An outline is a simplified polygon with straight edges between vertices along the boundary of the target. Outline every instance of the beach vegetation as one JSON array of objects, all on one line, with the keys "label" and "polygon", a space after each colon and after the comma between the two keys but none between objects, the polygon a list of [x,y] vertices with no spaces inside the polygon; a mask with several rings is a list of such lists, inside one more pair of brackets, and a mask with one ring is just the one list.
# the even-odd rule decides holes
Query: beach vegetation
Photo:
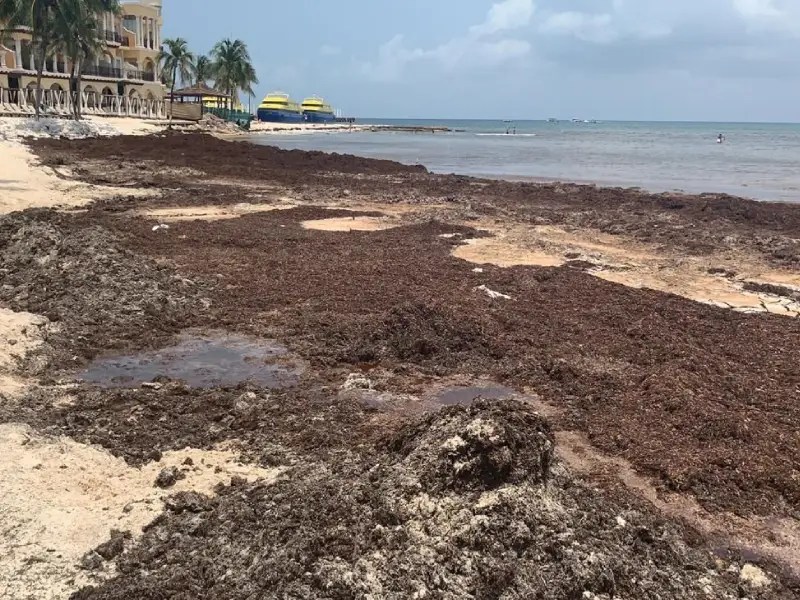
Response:
[{"label": "beach vegetation", "polygon": [[214,78],[214,65],[210,58],[204,54],[200,54],[195,57],[193,69],[194,71],[194,84],[196,85],[205,84]]},{"label": "beach vegetation", "polygon": [[226,38],[215,45],[211,53],[213,61],[213,75],[216,88],[227,95],[226,103],[228,108],[232,108],[240,91],[251,96],[254,95],[253,86],[259,82],[247,46],[242,40]]},{"label": "beach vegetation", "polygon": [[54,11],[54,33],[56,49],[61,50],[71,63],[70,78],[70,88],[76,97],[76,101],[72,103],[74,116],[77,121],[81,118],[80,92],[83,66],[90,60],[102,52],[105,45],[97,16],[101,11],[116,12],[120,10],[119,2],[115,0],[59,0]]},{"label": "beach vegetation", "polygon": [[[22,26],[29,27],[32,38],[34,63],[37,75],[35,94],[35,118],[40,118],[42,99],[42,78],[47,58],[53,51],[60,50],[72,60],[71,84],[78,80],[77,94],[79,94],[80,68],[75,68],[89,57],[95,55],[102,47],[97,16],[103,12],[120,10],[118,0],[0,0],[0,19],[7,28]],[[80,117],[80,99],[78,95],[76,102],[77,107],[76,118]]]},{"label": "beach vegetation", "polygon": [[169,73],[170,89],[170,109],[169,126],[171,129],[172,123],[172,111],[174,103],[174,97],[175,87],[179,76],[182,82],[191,82],[194,76],[195,68],[195,58],[193,53],[189,49],[188,42],[183,38],[177,37],[163,40],[163,45],[159,53],[158,58],[163,70]]}]

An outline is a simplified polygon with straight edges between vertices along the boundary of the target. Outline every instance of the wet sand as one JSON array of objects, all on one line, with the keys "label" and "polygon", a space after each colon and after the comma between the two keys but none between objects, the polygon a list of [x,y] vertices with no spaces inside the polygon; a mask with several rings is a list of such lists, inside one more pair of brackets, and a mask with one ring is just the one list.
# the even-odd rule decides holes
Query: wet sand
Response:
[{"label": "wet sand", "polygon": [[[203,565],[214,554],[231,574],[231,598],[254,576],[223,551],[231,535],[258,554],[274,537],[288,542],[257,568],[288,573],[299,563],[318,574],[310,588],[291,577],[263,580],[262,594],[277,590],[311,598],[336,581],[345,596],[368,589],[377,596],[410,593],[421,584],[373,558],[407,543],[369,534],[396,518],[416,549],[448,548],[446,557],[414,563],[416,550],[396,557],[407,569],[433,569],[448,581],[449,597],[468,597],[477,584],[521,598],[542,569],[554,568],[531,538],[522,545],[514,581],[499,583],[485,572],[458,573],[464,543],[443,532],[474,530],[458,520],[467,514],[493,523],[470,556],[491,570],[501,570],[509,515],[534,511],[513,527],[552,527],[538,519],[553,509],[572,524],[581,548],[649,577],[636,558],[659,537],[687,550],[657,550],[676,588],[638,588],[601,560],[585,576],[554,570],[552,590],[569,581],[598,598],[610,597],[607,578],[613,571],[617,595],[636,597],[728,597],[742,586],[755,598],[792,598],[800,568],[796,558],[800,455],[797,422],[800,236],[800,209],[724,197],[679,197],[563,184],[539,185],[434,175],[395,163],[228,143],[201,135],[36,142],[31,146],[45,166],[61,168],[71,183],[122,189],[116,198],[95,200],[79,212],[42,210],[6,217],[0,224],[5,286],[0,293],[1,306],[59,323],[43,343],[26,344],[24,361],[1,365],[6,376],[36,380],[31,389],[0,405],[1,421],[122,458],[128,465],[150,469],[167,455],[187,447],[208,453],[225,443],[258,468],[285,468],[290,475],[273,498],[270,486],[235,483],[189,510],[172,511],[143,537],[135,531],[124,552],[92,576],[100,588],[83,591],[86,598],[126,597],[148,588],[169,594],[178,571],[211,585]],[[274,390],[254,382],[203,389],[174,380],[167,369],[146,388],[102,388],[78,381],[82,369],[98,358],[160,351],[197,327],[281,342],[306,368],[293,386]],[[546,492],[511,468],[498,485],[483,479],[453,484],[431,460],[440,445],[498,459],[482,436],[486,422],[501,431],[513,462],[533,474],[525,449],[541,443],[513,425],[534,409],[547,418],[558,463]],[[315,524],[295,536],[275,522],[252,524],[252,512],[271,511]],[[364,514],[364,531],[353,522],[348,546],[324,514]],[[366,490],[377,487],[399,504],[385,507]],[[753,589],[753,569],[763,569],[770,583]],[[709,574],[707,581],[685,575],[690,562]],[[458,439],[429,440],[427,436],[450,427]],[[470,407],[470,389],[494,405]],[[656,534],[652,519],[666,519],[669,529]],[[321,558],[315,554],[319,536],[327,536]],[[213,597],[208,588],[191,588],[197,597]],[[424,498],[404,482],[419,480]],[[159,192],[143,198],[134,192],[144,187]],[[343,576],[332,564],[358,574]]]}]

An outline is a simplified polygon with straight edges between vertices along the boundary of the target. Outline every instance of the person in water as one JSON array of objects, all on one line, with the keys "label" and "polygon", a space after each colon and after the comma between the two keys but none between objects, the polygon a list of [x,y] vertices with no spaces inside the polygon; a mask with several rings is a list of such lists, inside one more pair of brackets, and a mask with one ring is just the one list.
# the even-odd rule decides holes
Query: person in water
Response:
[{"label": "person in water", "polygon": [[717,143],[722,144],[725,140],[725,138],[723,134],[721,132],[718,136],[717,141]]}]

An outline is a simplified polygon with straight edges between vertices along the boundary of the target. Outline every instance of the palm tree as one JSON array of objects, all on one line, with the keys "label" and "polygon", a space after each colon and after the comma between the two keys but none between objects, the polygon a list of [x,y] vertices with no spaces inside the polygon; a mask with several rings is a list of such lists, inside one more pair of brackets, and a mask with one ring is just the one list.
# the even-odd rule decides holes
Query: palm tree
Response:
[{"label": "palm tree", "polygon": [[169,77],[171,89],[170,100],[170,109],[169,128],[172,128],[172,117],[175,87],[178,75],[183,82],[191,81],[194,71],[194,55],[188,50],[188,42],[182,38],[175,38],[173,39],[165,39],[158,56],[158,60],[162,65],[163,70],[169,72]]},{"label": "palm tree", "polygon": [[119,0],[0,0],[0,19],[5,20],[8,26],[23,25],[30,26],[35,49],[34,59],[37,75],[35,116],[39,119],[42,97],[42,88],[41,83],[47,55],[58,46],[66,49],[64,42],[73,35],[77,39],[71,40],[72,48],[91,46],[99,44],[97,36],[98,25],[96,16],[103,11],[119,11]]},{"label": "palm tree", "polygon": [[39,119],[42,96],[41,83],[46,58],[54,43],[53,32],[53,12],[59,0],[0,0],[0,19],[6,21],[8,27],[22,25],[30,27],[35,49],[34,60],[37,72],[37,78],[35,116]]},{"label": "palm tree", "polygon": [[195,59],[193,68],[194,72],[194,82],[196,85],[205,84],[209,80],[213,78],[213,64],[207,55],[198,55]]},{"label": "palm tree", "polygon": [[250,94],[254,93],[252,88],[258,81],[247,46],[243,41],[226,38],[215,45],[211,53],[213,58],[213,68],[216,87],[228,95],[228,100],[233,106],[234,100],[240,90]]},{"label": "palm tree", "polygon": [[117,0],[59,0],[55,11],[54,28],[54,35],[57,45],[69,59],[71,64],[70,83],[70,89],[76,93],[73,109],[76,120],[81,119],[81,76],[84,63],[99,53],[105,46],[105,42],[101,41],[101,31],[97,16],[103,11],[117,12],[121,9]]}]

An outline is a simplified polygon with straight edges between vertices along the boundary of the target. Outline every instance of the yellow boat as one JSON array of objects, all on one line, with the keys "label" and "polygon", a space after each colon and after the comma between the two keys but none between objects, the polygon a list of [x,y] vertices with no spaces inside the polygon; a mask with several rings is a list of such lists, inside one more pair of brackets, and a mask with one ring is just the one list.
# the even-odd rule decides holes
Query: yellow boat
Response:
[{"label": "yellow boat", "polygon": [[302,111],[304,120],[310,122],[330,122],[334,121],[335,117],[334,111],[329,104],[326,104],[322,98],[314,96],[305,99],[302,104]]},{"label": "yellow boat", "polygon": [[296,102],[291,100],[288,94],[280,92],[274,92],[267,95],[259,106],[257,112],[258,120],[269,122],[301,122],[303,119],[303,115],[300,105]]}]

